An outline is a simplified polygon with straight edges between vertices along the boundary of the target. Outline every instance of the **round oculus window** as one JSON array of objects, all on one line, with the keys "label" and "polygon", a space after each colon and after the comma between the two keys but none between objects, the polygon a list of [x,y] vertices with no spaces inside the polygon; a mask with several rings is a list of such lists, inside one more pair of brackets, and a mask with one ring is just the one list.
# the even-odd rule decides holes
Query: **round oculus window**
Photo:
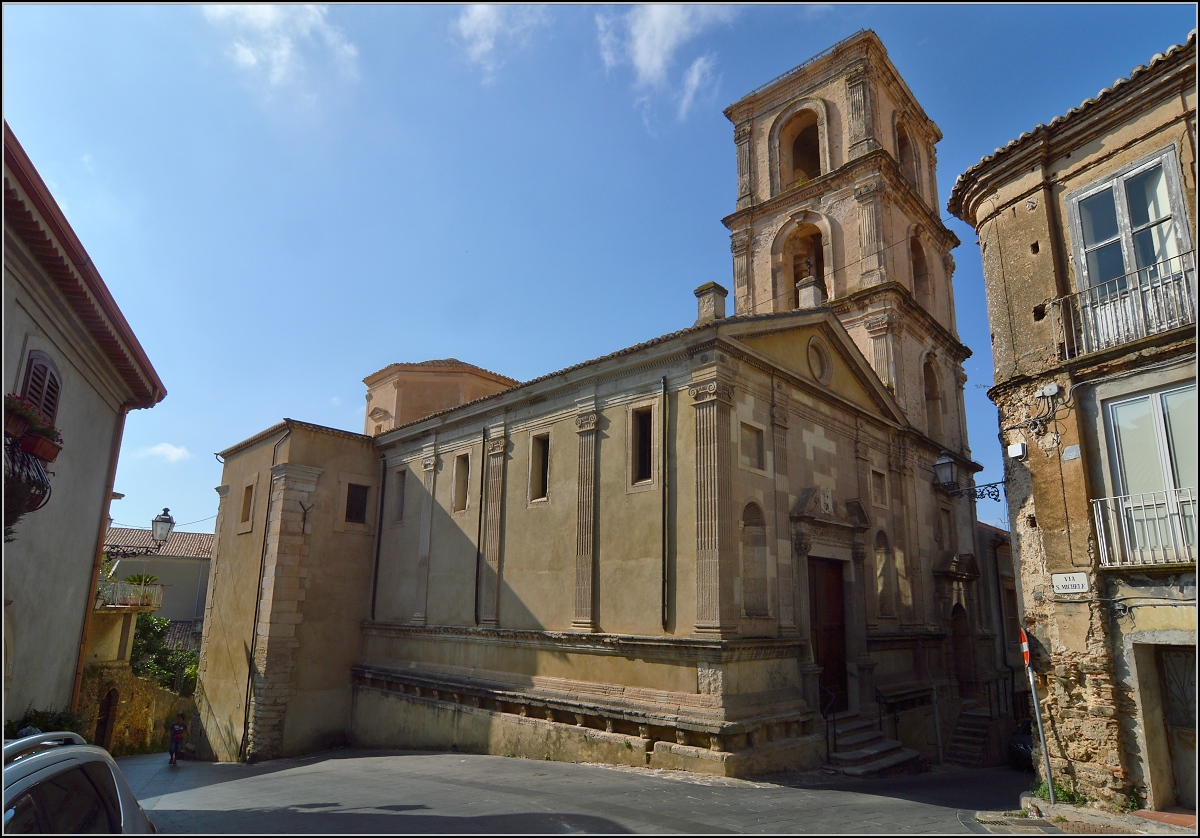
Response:
[{"label": "round oculus window", "polygon": [[822,384],[828,384],[832,377],[832,363],[828,351],[817,338],[812,338],[808,345],[808,361],[813,377]]}]

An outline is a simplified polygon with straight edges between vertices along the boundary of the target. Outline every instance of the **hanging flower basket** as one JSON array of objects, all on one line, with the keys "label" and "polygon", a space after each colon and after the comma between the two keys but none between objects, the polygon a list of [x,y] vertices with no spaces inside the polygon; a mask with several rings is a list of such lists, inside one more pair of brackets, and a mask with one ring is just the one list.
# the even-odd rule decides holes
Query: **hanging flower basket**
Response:
[{"label": "hanging flower basket", "polygon": [[42,461],[48,463],[54,462],[62,448],[62,445],[44,436],[27,432],[21,439],[20,444],[22,450]]}]

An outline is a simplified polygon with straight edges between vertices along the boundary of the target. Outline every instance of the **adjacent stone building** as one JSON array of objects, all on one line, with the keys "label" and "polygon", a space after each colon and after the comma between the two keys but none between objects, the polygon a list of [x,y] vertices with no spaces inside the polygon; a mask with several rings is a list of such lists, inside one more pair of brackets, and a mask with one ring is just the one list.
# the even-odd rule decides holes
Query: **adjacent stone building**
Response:
[{"label": "adjacent stone building", "polygon": [[[696,289],[698,320],[687,328],[521,384],[457,360],[393,365],[368,377],[368,408],[362,436],[288,420],[226,450],[198,702],[210,753],[247,760],[305,752],[340,740],[366,746],[456,749],[738,774],[815,766],[827,761],[860,775],[959,755],[964,761],[986,760],[1004,738],[1011,707],[1012,672],[1006,667],[995,551],[979,554],[963,409],[965,348],[957,339],[947,253],[956,240],[938,220],[933,145],[941,135],[904,85],[875,34],[863,31],[741,100],[726,111],[735,126],[740,195],[727,222],[733,237],[736,314],[726,317],[726,290],[714,282]],[[952,460],[966,477],[963,488],[935,483],[933,462]]]},{"label": "adjacent stone building", "polygon": [[1196,369],[1195,364],[1196,33],[1083,104],[1010,142],[959,177],[948,209],[977,230],[983,260],[997,381],[989,394],[1000,410],[1010,512],[1020,569],[1024,624],[1031,638],[1053,773],[1088,797],[1125,805],[1134,794],[1149,807],[1195,806],[1196,645]]}]

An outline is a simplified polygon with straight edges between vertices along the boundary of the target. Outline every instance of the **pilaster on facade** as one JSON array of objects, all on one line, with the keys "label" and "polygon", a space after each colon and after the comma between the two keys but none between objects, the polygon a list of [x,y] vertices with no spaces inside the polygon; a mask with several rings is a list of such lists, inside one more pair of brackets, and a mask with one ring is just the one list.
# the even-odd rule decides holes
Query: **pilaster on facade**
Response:
[{"label": "pilaster on facade", "polygon": [[212,623],[213,595],[217,587],[216,579],[220,569],[221,538],[226,502],[230,489],[230,485],[222,485],[214,488],[218,496],[218,511],[214,529],[213,550],[209,570],[209,583],[207,588],[203,615],[202,634],[198,666],[197,689],[202,690],[203,676],[207,670],[207,654],[209,634]]},{"label": "pilaster on facade", "polygon": [[737,126],[735,130],[735,144],[737,151],[737,179],[738,189],[736,206],[739,210],[753,204],[753,181],[751,159],[751,149],[752,129],[751,124],[747,122]]},{"label": "pilaster on facade", "polygon": [[699,633],[725,635],[737,630],[723,612],[721,575],[723,563],[734,561],[732,482],[731,417],[733,405],[733,386],[723,380],[712,379],[693,383],[689,390],[695,412],[696,458],[696,528],[697,533],[696,604],[695,630]]},{"label": "pilaster on facade", "polygon": [[270,510],[267,518],[258,622],[254,630],[251,691],[245,757],[250,761],[281,756],[284,722],[289,698],[294,692],[291,675],[295,668],[296,626],[302,622],[308,572],[303,509],[307,507],[323,469],[294,463],[280,463],[271,468]]},{"label": "pilaster on facade", "polygon": [[485,469],[483,478],[486,482],[485,519],[477,588],[477,609],[479,625],[489,627],[498,627],[498,599],[501,573],[504,478],[508,438],[502,426],[496,435],[490,435],[486,446]]},{"label": "pilaster on facade", "polygon": [[740,316],[754,313],[755,301],[751,254],[751,244],[752,236],[750,232],[743,230],[734,232],[731,236],[731,250],[733,257],[734,289],[735,297],[735,313]]},{"label": "pilaster on facade", "polygon": [[871,75],[868,67],[865,63],[852,68],[845,76],[846,92],[849,109],[848,129],[849,137],[847,158],[852,160],[876,150],[880,147],[875,135],[873,92],[871,86]]},{"label": "pilaster on facade", "polygon": [[416,578],[416,610],[410,620],[413,625],[425,625],[427,620],[429,573],[432,530],[432,521],[435,505],[436,478],[439,462],[435,441],[422,460],[424,494],[418,545],[418,556]]},{"label": "pilaster on facade", "polygon": [[868,317],[862,322],[870,341],[871,352],[868,357],[873,368],[884,385],[899,399],[902,388],[897,385],[900,380],[897,361],[898,354],[896,344],[901,328],[897,314],[889,309]]},{"label": "pilaster on facade", "polygon": [[877,175],[870,175],[854,183],[854,196],[859,205],[859,239],[861,243],[861,287],[865,288],[885,282],[889,279],[884,256],[883,218],[884,183]]},{"label": "pilaster on facade", "polygon": [[794,569],[795,565],[790,534],[790,528],[787,524],[790,505],[787,437],[789,422],[789,395],[780,385],[775,387],[771,409],[774,450],[775,499],[775,532],[776,538],[778,610],[780,629],[783,634],[795,634],[797,629],[796,614],[796,599],[798,595]]},{"label": "pilaster on facade", "polygon": [[595,525],[598,509],[598,498],[596,476],[596,441],[598,417],[593,404],[582,407],[575,420],[578,438],[577,531],[575,605],[572,626],[578,630],[587,631],[596,631],[593,606],[595,593],[595,550],[596,538]]}]

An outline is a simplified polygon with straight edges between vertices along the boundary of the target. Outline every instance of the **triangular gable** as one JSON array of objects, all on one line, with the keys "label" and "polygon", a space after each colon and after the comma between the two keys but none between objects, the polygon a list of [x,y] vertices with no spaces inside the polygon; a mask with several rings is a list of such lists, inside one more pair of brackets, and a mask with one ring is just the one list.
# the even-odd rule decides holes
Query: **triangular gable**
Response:
[{"label": "triangular gable", "polygon": [[[822,390],[835,393],[851,403],[903,425],[908,424],[905,415],[835,316],[829,311],[809,311],[792,314],[782,318],[733,324],[721,329],[721,337],[734,340],[782,368],[810,381]],[[825,351],[831,369],[822,377],[810,362],[810,346],[815,340]]]}]

